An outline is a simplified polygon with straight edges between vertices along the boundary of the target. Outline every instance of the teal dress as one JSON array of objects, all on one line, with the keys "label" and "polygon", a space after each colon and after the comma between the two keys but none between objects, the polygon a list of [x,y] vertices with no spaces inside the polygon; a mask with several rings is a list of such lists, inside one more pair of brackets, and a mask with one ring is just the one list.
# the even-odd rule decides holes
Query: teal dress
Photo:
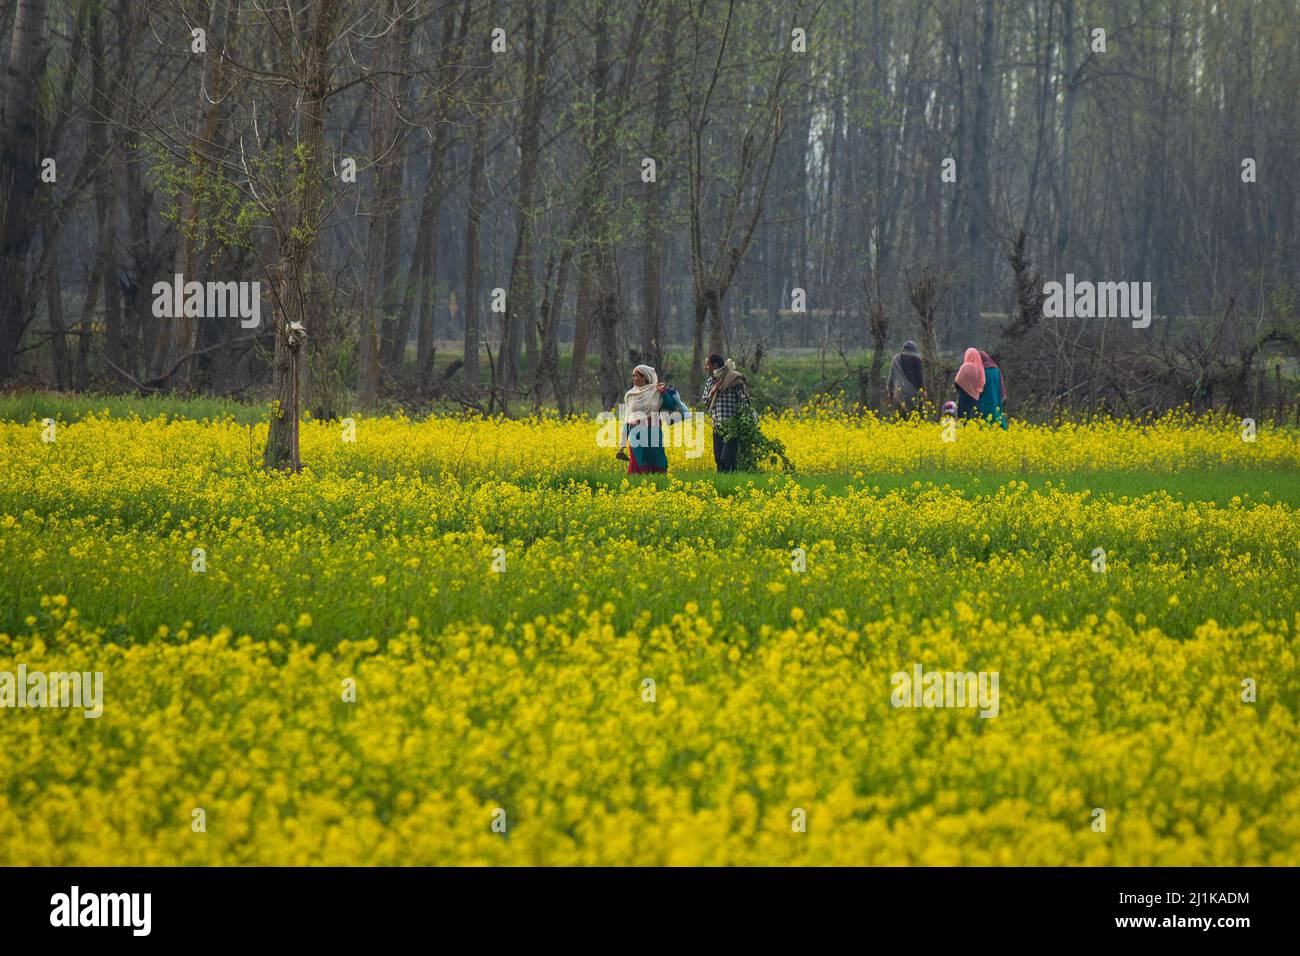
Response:
[{"label": "teal dress", "polygon": [[957,417],[962,420],[978,418],[979,402],[958,385],[955,389],[957,397]]},{"label": "teal dress", "polygon": [[981,393],[978,404],[979,414],[981,418],[994,421],[1004,429],[1008,427],[1002,399],[1002,382],[1000,369],[993,367],[985,369],[985,386]]},{"label": "teal dress", "polygon": [[[661,420],[656,428],[653,421],[633,425],[626,433],[626,443],[630,451],[628,473],[662,473],[668,471],[668,462],[664,447],[664,431],[670,423]],[[685,411],[675,388],[670,388],[663,394],[661,414]]]}]

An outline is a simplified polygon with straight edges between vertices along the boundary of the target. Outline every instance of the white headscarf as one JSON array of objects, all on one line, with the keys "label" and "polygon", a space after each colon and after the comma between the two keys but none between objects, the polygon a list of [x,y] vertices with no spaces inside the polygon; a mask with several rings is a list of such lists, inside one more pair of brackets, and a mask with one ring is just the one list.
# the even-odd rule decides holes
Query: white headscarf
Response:
[{"label": "white headscarf", "polygon": [[633,371],[640,371],[647,380],[647,384],[630,388],[625,394],[624,402],[626,421],[637,421],[662,408],[662,396],[658,390],[658,380],[656,371],[648,365],[637,365]]}]

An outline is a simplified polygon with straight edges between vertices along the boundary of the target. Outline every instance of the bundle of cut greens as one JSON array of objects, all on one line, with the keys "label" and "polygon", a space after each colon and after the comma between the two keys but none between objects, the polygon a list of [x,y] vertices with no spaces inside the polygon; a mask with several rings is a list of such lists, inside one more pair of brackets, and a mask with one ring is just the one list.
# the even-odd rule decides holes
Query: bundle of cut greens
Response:
[{"label": "bundle of cut greens", "polygon": [[763,434],[759,427],[756,414],[751,404],[745,403],[736,414],[720,427],[719,431],[724,441],[737,441],[736,471],[760,472],[762,465],[779,466],[783,471],[793,474],[796,470],[787,456],[784,443],[778,439],[771,438]]}]

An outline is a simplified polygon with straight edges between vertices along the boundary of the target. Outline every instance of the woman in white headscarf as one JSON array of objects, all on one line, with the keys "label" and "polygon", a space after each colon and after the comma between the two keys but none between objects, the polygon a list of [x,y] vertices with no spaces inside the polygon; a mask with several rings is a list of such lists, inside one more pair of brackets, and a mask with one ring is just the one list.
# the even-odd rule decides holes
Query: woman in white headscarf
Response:
[{"label": "woman in white headscarf", "polygon": [[648,365],[637,365],[633,371],[631,388],[625,393],[623,415],[625,425],[624,440],[629,460],[628,474],[667,472],[668,463],[664,447],[663,429],[672,421],[663,419],[666,413],[685,413],[685,407],[679,400],[676,389],[659,382],[656,371]]}]

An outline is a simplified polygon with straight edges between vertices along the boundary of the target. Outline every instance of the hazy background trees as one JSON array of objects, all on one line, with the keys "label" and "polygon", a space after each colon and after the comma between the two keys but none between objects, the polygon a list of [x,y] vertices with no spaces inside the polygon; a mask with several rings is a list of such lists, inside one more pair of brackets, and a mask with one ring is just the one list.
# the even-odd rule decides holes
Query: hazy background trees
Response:
[{"label": "hazy background trees", "polygon": [[[325,417],[385,401],[515,413],[545,406],[568,411],[614,402],[635,358],[695,385],[703,351],[725,351],[756,367],[765,356],[802,349],[817,357],[820,378],[867,406],[878,405],[882,353],[914,337],[938,375],[968,343],[992,349],[1009,369],[1013,400],[1138,410],[1186,401],[1240,405],[1292,401],[1286,376],[1297,350],[1300,0],[420,0],[0,0],[0,379],[23,386],[208,392],[293,403]],[[1122,319],[1043,320],[1035,291],[1068,273],[1098,281],[1152,281],[1157,319],[1141,332]],[[152,285],[178,274],[200,281],[261,281],[264,323],[250,332],[228,317],[154,317]],[[294,322],[305,330],[293,353],[285,330]]]}]

